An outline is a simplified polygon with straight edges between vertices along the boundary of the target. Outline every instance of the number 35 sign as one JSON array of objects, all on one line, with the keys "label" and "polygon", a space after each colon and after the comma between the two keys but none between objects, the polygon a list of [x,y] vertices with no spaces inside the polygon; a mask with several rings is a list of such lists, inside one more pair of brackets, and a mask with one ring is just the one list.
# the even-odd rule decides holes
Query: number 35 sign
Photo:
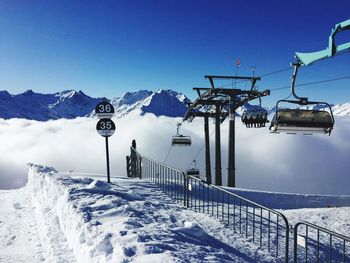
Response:
[{"label": "number 35 sign", "polygon": [[105,118],[99,120],[96,126],[96,129],[99,134],[104,137],[108,137],[113,135],[115,131],[116,128],[114,123],[111,119]]}]

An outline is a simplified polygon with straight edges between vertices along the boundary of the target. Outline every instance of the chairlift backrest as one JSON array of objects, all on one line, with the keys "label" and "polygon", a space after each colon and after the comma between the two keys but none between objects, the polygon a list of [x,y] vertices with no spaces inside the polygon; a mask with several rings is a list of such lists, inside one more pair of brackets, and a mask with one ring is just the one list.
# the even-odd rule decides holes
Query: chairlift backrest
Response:
[{"label": "chairlift backrest", "polygon": [[172,137],[172,145],[175,146],[191,146],[191,138],[190,136],[176,135]]},{"label": "chairlift backrest", "polygon": [[242,115],[241,117],[241,121],[245,124],[247,128],[253,128],[265,127],[265,123],[268,123],[267,112],[265,109],[261,108],[255,108],[253,109],[245,110]]},{"label": "chairlift backrest", "polygon": [[293,133],[302,133],[306,134],[319,133],[330,134],[333,128],[334,124],[334,119],[332,113],[324,110],[318,110],[296,109],[278,109],[276,113],[271,122],[270,130],[276,133],[280,132]]},{"label": "chairlift backrest", "polygon": [[199,178],[200,174],[200,173],[199,169],[195,168],[190,168],[192,169],[187,169],[186,172],[187,175],[190,176],[196,177]]},{"label": "chairlift backrest", "polygon": [[191,146],[191,137],[189,136],[185,136],[180,134],[179,132],[180,126],[181,128],[181,123],[177,123],[177,131],[176,135],[172,137],[172,146]]}]

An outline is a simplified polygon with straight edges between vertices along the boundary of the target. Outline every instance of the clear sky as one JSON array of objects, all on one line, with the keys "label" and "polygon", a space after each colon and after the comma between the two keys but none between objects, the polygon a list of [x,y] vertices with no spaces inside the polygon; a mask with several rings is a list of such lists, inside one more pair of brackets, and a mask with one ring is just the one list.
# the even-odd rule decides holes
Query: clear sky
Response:
[{"label": "clear sky", "polygon": [[[238,73],[242,75],[252,75],[251,67],[256,65],[256,76],[288,67],[293,58],[295,51],[304,52],[317,51],[326,48],[331,28],[337,23],[350,19],[350,0],[344,0],[250,0],[213,0],[209,1],[171,0],[85,1],[62,0],[58,1],[34,1],[0,0],[0,89],[15,94],[31,89],[37,92],[49,93],[69,89],[81,90],[91,96],[98,97],[106,96],[110,98],[120,96],[127,91],[166,89],[172,89],[184,93],[194,100],[195,94],[191,88],[196,86],[208,87],[209,82],[203,78],[206,74],[231,75],[235,74],[235,60],[240,57],[241,64]],[[350,53],[300,69],[298,83],[350,76]],[[350,79],[305,87],[297,89],[299,95],[334,103],[350,102]],[[271,89],[289,86],[291,71],[286,72],[263,78],[259,85],[260,89]],[[288,89],[272,91],[272,95],[264,103],[272,105],[278,99],[286,97],[289,93]],[[350,32],[343,32],[338,39],[344,42],[350,41]]]}]

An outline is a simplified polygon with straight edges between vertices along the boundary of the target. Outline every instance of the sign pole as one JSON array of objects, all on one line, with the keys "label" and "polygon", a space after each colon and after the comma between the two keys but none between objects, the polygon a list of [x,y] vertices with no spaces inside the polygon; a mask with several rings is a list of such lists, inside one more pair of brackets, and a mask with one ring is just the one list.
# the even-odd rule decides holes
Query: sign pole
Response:
[{"label": "sign pole", "polygon": [[96,127],[97,132],[102,136],[105,137],[106,154],[107,172],[107,182],[110,183],[110,173],[109,156],[109,152],[108,137],[113,135],[115,131],[116,128],[114,123],[111,118],[113,117],[115,111],[113,105],[106,100],[103,100],[103,101],[97,104],[95,108],[95,111],[96,115],[100,120],[97,122]]},{"label": "sign pole", "polygon": [[110,174],[109,159],[109,152],[108,141],[108,137],[105,137],[106,149],[106,154],[107,170],[107,182],[110,183]]}]

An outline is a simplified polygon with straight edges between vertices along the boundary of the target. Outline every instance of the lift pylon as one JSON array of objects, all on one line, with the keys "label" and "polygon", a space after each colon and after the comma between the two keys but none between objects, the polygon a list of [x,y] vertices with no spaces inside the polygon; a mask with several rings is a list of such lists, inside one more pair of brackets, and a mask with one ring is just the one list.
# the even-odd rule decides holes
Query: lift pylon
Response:
[{"label": "lift pylon", "polygon": [[[216,148],[215,161],[216,165],[215,170],[215,185],[222,185],[221,161],[220,124],[229,116],[230,120],[229,127],[229,140],[228,177],[227,186],[236,187],[235,172],[235,158],[234,154],[235,142],[235,115],[237,108],[252,100],[269,95],[271,91],[267,90],[260,92],[253,88],[260,77],[227,76],[214,76],[210,75],[204,77],[209,80],[212,88],[192,88],[197,91],[198,97],[194,102],[188,105],[189,107],[183,121],[190,121],[196,117],[203,117],[204,113],[215,117],[216,121],[216,137],[215,142]],[[221,88],[215,88],[215,79],[231,79],[251,81],[251,89],[249,90]],[[207,167],[210,166],[210,157],[206,162]],[[208,180],[208,173],[207,175],[207,182]],[[208,134],[206,134],[207,139]]]}]

